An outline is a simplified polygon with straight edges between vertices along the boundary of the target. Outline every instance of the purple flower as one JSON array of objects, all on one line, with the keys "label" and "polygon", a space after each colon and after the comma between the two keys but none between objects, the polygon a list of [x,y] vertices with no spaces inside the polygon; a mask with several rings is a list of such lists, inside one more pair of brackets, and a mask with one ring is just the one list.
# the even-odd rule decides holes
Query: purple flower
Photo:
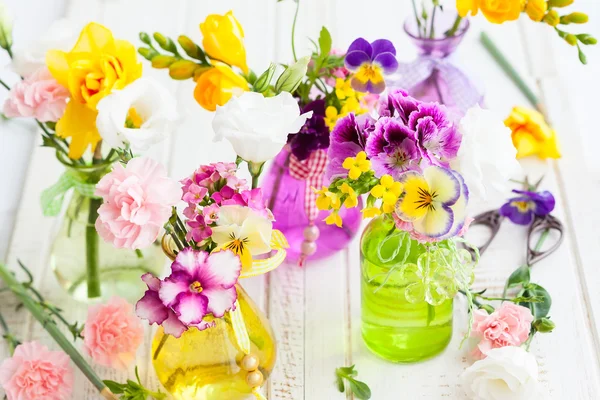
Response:
[{"label": "purple flower", "polygon": [[345,58],[345,64],[347,68],[354,73],[351,81],[352,87],[356,90],[361,92],[380,93],[385,89],[385,83],[383,75],[394,73],[398,67],[398,63],[396,59],[396,49],[390,41],[385,39],[379,39],[371,43],[362,38],[358,38],[350,45]]},{"label": "purple flower", "polygon": [[304,125],[298,133],[288,135],[288,142],[291,148],[291,152],[300,160],[304,160],[308,158],[313,151],[320,149],[325,149],[329,147],[329,129],[325,121],[325,101],[321,99],[309,103],[302,109],[302,113],[313,112],[312,117],[306,121]]},{"label": "purple flower", "polygon": [[263,197],[263,193],[261,188],[257,188],[249,190],[245,190],[239,193],[236,193],[231,199],[225,200],[220,205],[238,205],[248,207],[262,216],[272,221],[275,219],[270,209],[266,208],[266,202]]},{"label": "purple flower", "polygon": [[219,205],[223,204],[223,202],[232,199],[236,193],[234,189],[229,186],[225,186],[218,192],[216,192],[211,195],[211,198]]},{"label": "purple flower", "polygon": [[366,152],[371,161],[375,176],[380,177],[386,174],[392,175],[395,179],[399,179],[402,173],[409,170],[419,170],[418,164],[420,160],[420,156],[415,139],[415,133],[411,130],[400,120],[389,117],[382,117],[375,124],[374,130],[368,137],[366,143]]},{"label": "purple flower", "polygon": [[407,125],[410,116],[413,112],[417,111],[418,107],[421,102],[413,98],[405,91],[401,89],[392,89],[387,95],[387,96],[380,99],[378,110],[378,114],[383,117],[393,117],[401,119]]},{"label": "purple flower", "polygon": [[[342,167],[344,160],[348,157],[355,157],[359,152],[364,150],[366,142],[366,135],[365,131],[370,128],[370,122],[366,121],[361,124],[357,119],[354,114],[349,114],[339,120],[331,133],[330,140],[330,145],[328,151],[328,162],[326,170],[326,174],[329,178],[341,175],[347,175],[347,170]],[[363,124],[363,128],[359,127]]]},{"label": "purple flower", "polygon": [[499,211],[501,215],[510,219],[513,223],[521,225],[529,225],[533,220],[534,216],[544,216],[550,213],[555,208],[555,198],[549,191],[535,192],[516,190],[512,191],[522,196],[509,199],[507,203],[502,206]]},{"label": "purple flower", "polygon": [[200,214],[193,219],[187,220],[187,225],[191,228],[186,235],[186,240],[193,239],[197,244],[208,238],[212,235],[212,229],[206,224],[204,215]]},{"label": "purple flower", "polygon": [[196,205],[203,200],[208,193],[208,189],[200,186],[194,183],[190,183],[187,188],[187,191],[183,193],[182,200],[189,204],[190,206]]}]

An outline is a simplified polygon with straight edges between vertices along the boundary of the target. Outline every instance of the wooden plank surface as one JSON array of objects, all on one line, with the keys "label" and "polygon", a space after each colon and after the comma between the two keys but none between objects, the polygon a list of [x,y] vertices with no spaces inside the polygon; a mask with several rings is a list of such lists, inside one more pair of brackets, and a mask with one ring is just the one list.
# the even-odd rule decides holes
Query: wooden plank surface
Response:
[{"label": "wooden plank surface", "polygon": [[[551,315],[558,327],[554,334],[536,337],[532,350],[539,362],[542,382],[550,399],[595,399],[600,388],[598,368],[600,307],[598,257],[600,215],[595,204],[600,192],[600,163],[594,151],[600,144],[590,106],[600,90],[600,80],[597,75],[600,56],[589,51],[590,66],[584,69],[576,64],[574,50],[561,43],[546,29],[534,29],[525,21],[494,27],[477,17],[457,56],[486,88],[486,106],[506,115],[513,105],[526,105],[526,100],[503,75],[478,42],[478,32],[485,28],[531,84],[540,90],[563,145],[564,158],[557,163],[523,163],[527,171],[536,176],[546,174],[544,186],[557,195],[557,215],[567,226],[567,239],[559,251],[533,268],[533,280],[545,286],[555,298]],[[466,327],[465,303],[460,297],[455,300],[455,335],[447,350],[438,358],[416,365],[394,365],[378,359],[366,350],[360,335],[359,236],[346,249],[326,260],[310,262],[303,270],[294,265],[284,265],[267,277],[254,278],[242,283],[256,303],[267,313],[278,338],[278,363],[264,392],[270,400],[344,398],[334,386],[334,368],[356,363],[359,375],[373,389],[373,399],[384,400],[401,398],[460,399],[465,397],[457,378],[469,363],[466,352],[458,346]],[[118,36],[136,43],[139,30],[175,35],[183,32],[199,40],[198,24],[210,13],[234,10],[245,29],[249,65],[259,72],[272,60],[288,63],[292,56],[289,41],[294,2],[228,0],[216,2],[143,0],[69,1],[67,15],[79,21],[94,19],[107,25]],[[57,285],[46,261],[55,221],[40,215],[39,192],[56,180],[62,171],[51,151],[38,147],[33,151],[7,259],[13,269],[19,258],[31,268],[48,299],[64,307],[72,319],[84,319],[87,307],[72,303]],[[332,34],[335,46],[344,49],[358,34],[370,40],[385,36],[395,42],[401,61],[413,59],[415,52],[402,30],[402,23],[410,14],[410,3],[370,0],[368,9],[358,0],[303,1],[297,28],[298,53],[308,51],[307,36],[316,37],[322,25],[327,25]],[[179,130],[169,142],[152,150],[152,156],[168,164],[172,177],[183,177],[202,163],[234,158],[228,143],[212,143],[211,114],[201,109],[192,98],[193,82],[171,82],[164,71],[153,70],[145,63],[145,72],[165,83],[176,97],[185,116]],[[525,230],[506,223],[478,267],[475,288],[489,287],[492,294],[499,294],[507,275],[523,262]],[[8,293],[0,293],[1,307],[15,333],[26,340],[35,339],[56,348],[29,315],[13,311],[17,301]],[[149,359],[149,347],[153,329],[146,329],[146,346],[140,349],[137,360],[147,385],[158,387]],[[95,399],[89,384],[78,373],[73,399]],[[579,8],[600,19],[600,10],[595,0],[578,0]],[[133,374],[97,368],[102,377],[121,380]],[[0,360],[6,356],[6,348],[0,345]],[[597,37],[600,24],[591,25]]]}]

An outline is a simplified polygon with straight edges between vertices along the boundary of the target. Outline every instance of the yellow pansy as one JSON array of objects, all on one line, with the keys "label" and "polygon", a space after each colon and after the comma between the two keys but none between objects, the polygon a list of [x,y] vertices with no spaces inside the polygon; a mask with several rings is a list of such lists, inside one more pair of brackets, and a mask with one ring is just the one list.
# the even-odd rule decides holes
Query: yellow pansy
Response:
[{"label": "yellow pansy", "polygon": [[342,224],[342,219],[339,215],[337,211],[333,211],[328,217],[326,217],[324,221],[325,221],[327,225],[336,225],[336,226],[341,228],[343,223]]},{"label": "yellow pansy", "polygon": [[560,158],[561,156],[556,136],[556,132],[546,123],[542,114],[534,110],[521,107],[514,107],[509,116],[505,121],[505,125],[511,129],[512,133],[512,140],[514,145],[517,150],[517,158],[521,158],[533,155],[540,157],[541,159],[552,158]]},{"label": "yellow pansy", "polygon": [[461,17],[467,16],[467,14],[476,15],[479,9],[481,10],[487,20],[493,23],[500,24],[507,21],[517,20],[523,10],[525,3],[523,0],[457,0],[456,4],[458,12]]},{"label": "yellow pansy", "polygon": [[320,210],[339,209],[341,205],[340,199],[337,194],[330,192],[327,187],[323,186],[321,190],[314,189],[313,187],[313,191],[317,194],[316,204],[318,209]]},{"label": "yellow pansy", "polygon": [[390,213],[394,211],[398,199],[402,192],[403,187],[402,183],[394,181],[393,177],[388,174],[381,176],[380,183],[371,189],[370,194],[376,198],[381,198],[383,203],[382,209],[386,213]]},{"label": "yellow pansy", "polygon": [[142,72],[142,66],[137,59],[135,47],[127,41],[114,39],[111,31],[102,25],[95,23],[90,23],[84,27],[77,42],[71,51],[50,50],[46,55],[46,63],[52,75],[58,82],[69,90],[71,98],[67,105],[65,113],[57,125],[56,133],[60,138],[72,137],[69,152],[71,158],[80,158],[90,145],[93,151],[100,138],[95,126],[96,107],[98,102],[114,90],[120,90],[140,77]]},{"label": "yellow pansy", "polygon": [[349,171],[349,178],[355,180],[359,178],[361,174],[370,170],[371,164],[369,160],[367,160],[367,156],[365,152],[361,151],[354,157],[349,157],[345,159],[342,165],[343,168]]},{"label": "yellow pansy", "polygon": [[350,80],[346,81],[346,80],[341,78],[337,78],[336,80],[335,87],[335,91],[336,95],[339,100],[343,100],[350,97],[354,97],[355,92],[353,88],[352,89]]},{"label": "yellow pansy", "polygon": [[213,14],[208,16],[203,23],[200,24],[200,29],[203,35],[202,45],[207,55],[214,60],[221,61],[232,66],[239,67],[244,73],[248,73],[248,68],[246,58],[246,52],[243,41],[244,33],[241,25],[230,10],[224,15]]},{"label": "yellow pansy", "polygon": [[347,195],[347,196],[344,202],[344,206],[347,208],[352,208],[357,206],[358,204],[358,197],[354,189],[349,185],[345,182],[341,185],[340,190],[342,193]]},{"label": "yellow pansy", "polygon": [[241,76],[237,74],[228,66],[219,62],[212,68],[205,72],[198,78],[194,92],[194,97],[199,104],[208,111],[215,111],[217,105],[221,106],[225,104],[235,95],[239,95],[245,91],[249,90],[248,82]]},{"label": "yellow pansy", "polygon": [[342,116],[338,114],[338,110],[333,106],[328,106],[325,111],[325,121],[330,130],[333,130],[338,120],[338,119]]},{"label": "yellow pansy", "polygon": [[381,215],[381,209],[376,207],[369,207],[365,208],[361,211],[364,219],[371,218]]},{"label": "yellow pansy", "polygon": [[525,10],[530,19],[534,21],[539,22],[543,19],[548,9],[548,5],[546,0],[528,0],[526,5]]}]

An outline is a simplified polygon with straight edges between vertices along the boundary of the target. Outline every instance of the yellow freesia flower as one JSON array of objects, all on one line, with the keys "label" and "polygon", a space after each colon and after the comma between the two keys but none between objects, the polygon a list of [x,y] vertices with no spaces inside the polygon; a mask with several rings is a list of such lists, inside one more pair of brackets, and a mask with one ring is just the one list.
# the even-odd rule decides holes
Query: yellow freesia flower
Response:
[{"label": "yellow freesia flower", "polygon": [[354,157],[349,157],[345,159],[342,165],[343,168],[349,170],[349,178],[355,180],[359,178],[361,174],[370,170],[371,164],[369,160],[367,160],[367,156],[365,152],[361,151]]},{"label": "yellow freesia flower", "polygon": [[343,224],[342,219],[338,213],[337,211],[333,211],[328,217],[326,217],[324,221],[325,221],[327,225],[336,225],[336,226],[341,228]]},{"label": "yellow freesia flower", "polygon": [[377,198],[381,198],[383,203],[382,209],[386,213],[390,213],[394,211],[397,202],[402,192],[403,186],[401,182],[395,182],[392,176],[385,174],[380,179],[380,183],[371,189],[370,194]]},{"label": "yellow freesia flower", "polygon": [[237,96],[244,92],[249,90],[248,82],[241,76],[237,74],[228,66],[219,62],[212,68],[205,72],[198,78],[194,92],[194,97],[199,104],[208,111],[215,111],[217,105],[221,106],[225,104],[235,95]]},{"label": "yellow freesia flower", "polygon": [[467,14],[476,15],[480,9],[487,20],[493,23],[500,24],[509,21],[517,20],[523,10],[525,3],[523,0],[457,0],[456,3],[458,13],[462,17],[466,17]]},{"label": "yellow freesia flower", "polygon": [[68,137],[72,138],[69,150],[69,158],[80,158],[87,148],[90,144],[93,151],[100,137],[95,127],[96,104],[114,90],[120,90],[140,77],[142,72],[142,66],[137,59],[135,47],[127,41],[114,39],[111,31],[102,25],[95,23],[90,23],[83,29],[77,42],[71,51],[50,50],[46,55],[46,63],[52,75],[58,82],[69,90],[71,97],[66,109],[65,113],[57,125],[56,135],[64,138]]},{"label": "yellow freesia flower", "polygon": [[544,17],[548,9],[548,5],[546,0],[528,0],[526,5],[525,10],[530,19],[536,22],[540,22]]},{"label": "yellow freesia flower", "polygon": [[338,119],[342,116],[338,114],[338,110],[333,106],[328,106],[325,111],[325,121],[330,130],[333,130],[338,120]]},{"label": "yellow freesia flower", "polygon": [[246,58],[246,52],[243,41],[244,33],[241,25],[230,10],[224,15],[213,14],[208,16],[203,23],[200,24],[200,29],[203,35],[203,39],[202,43],[205,51],[209,57],[215,60],[221,61],[232,66],[239,67],[244,73],[248,73],[248,68]]},{"label": "yellow freesia flower", "polygon": [[354,89],[351,86],[350,80],[346,81],[345,79],[341,78],[337,78],[335,84],[335,91],[336,95],[339,100],[343,100],[350,97],[354,97],[355,93]]},{"label": "yellow freesia flower", "polygon": [[341,193],[348,195],[344,202],[344,206],[347,208],[352,208],[357,206],[358,204],[358,197],[354,189],[349,185],[345,182],[344,182],[340,188]]},{"label": "yellow freesia flower", "polygon": [[546,122],[542,114],[534,110],[521,107],[514,107],[509,116],[505,121],[505,125],[511,129],[512,133],[512,140],[514,145],[517,150],[517,158],[521,158],[533,155],[540,157],[541,159],[552,158],[560,158],[561,154],[557,140],[556,133]]},{"label": "yellow freesia flower", "polygon": [[365,208],[361,211],[363,215],[363,219],[372,218],[381,215],[381,209],[376,207],[367,207],[369,208]]},{"label": "yellow freesia flower", "polygon": [[320,210],[339,209],[341,205],[340,199],[337,194],[330,192],[327,187],[323,186],[321,190],[314,189],[313,187],[313,191],[317,194],[316,204],[318,209]]}]

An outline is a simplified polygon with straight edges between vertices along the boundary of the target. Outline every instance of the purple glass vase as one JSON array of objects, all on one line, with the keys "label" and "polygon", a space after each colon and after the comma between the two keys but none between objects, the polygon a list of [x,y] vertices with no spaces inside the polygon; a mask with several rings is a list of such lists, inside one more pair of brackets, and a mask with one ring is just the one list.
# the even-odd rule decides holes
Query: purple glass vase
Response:
[{"label": "purple glass vase", "polygon": [[469,19],[463,19],[452,36],[446,37],[445,33],[451,29],[454,19],[449,19],[447,14],[436,17],[434,25],[436,34],[431,38],[428,31],[426,36],[413,18],[408,18],[404,25],[404,30],[418,50],[418,56],[416,60],[410,63],[400,64],[398,71],[398,79],[391,82],[390,86],[399,87],[408,91],[410,95],[422,101],[437,102],[445,105],[452,111],[463,114],[474,105],[483,103],[483,96],[481,92],[467,75],[453,63],[451,56],[462,41],[469,28]]},{"label": "purple glass vase", "polygon": [[270,169],[261,184],[268,206],[274,214],[275,220],[273,227],[285,234],[291,248],[287,249],[287,260],[293,262],[302,261],[306,252],[304,247],[307,240],[316,244],[316,251],[307,258],[311,260],[324,258],[340,250],[344,249],[360,229],[362,217],[360,210],[362,209],[362,200],[359,198],[359,206],[351,209],[341,208],[339,214],[344,222],[341,228],[334,225],[327,225],[323,220],[329,215],[330,211],[318,211],[314,220],[310,221],[307,211],[307,201],[306,190],[312,187],[320,188],[328,185],[324,174],[319,175],[317,184],[312,184],[310,180],[296,178],[290,171],[290,163],[291,155],[287,145],[276,157]]}]

